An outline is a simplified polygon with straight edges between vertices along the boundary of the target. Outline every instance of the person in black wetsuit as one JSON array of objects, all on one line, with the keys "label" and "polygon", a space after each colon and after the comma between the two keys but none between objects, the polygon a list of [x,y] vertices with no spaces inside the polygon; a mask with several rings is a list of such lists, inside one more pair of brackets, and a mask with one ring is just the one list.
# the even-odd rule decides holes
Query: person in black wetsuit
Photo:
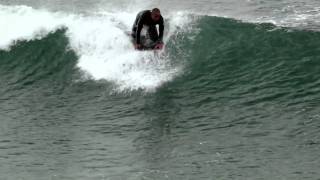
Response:
[{"label": "person in black wetsuit", "polygon": [[[141,43],[141,31],[144,25],[149,27],[148,28],[148,34],[150,38],[154,43],[155,41],[153,49],[162,49],[163,45],[163,40],[162,42],[163,37],[164,25],[163,17],[162,17],[159,8],[155,8],[150,11],[151,10],[146,10],[139,12],[132,28],[132,36],[134,40],[134,45],[136,49],[140,49],[144,48],[142,44]],[[159,35],[156,27],[157,23],[159,26]]]}]

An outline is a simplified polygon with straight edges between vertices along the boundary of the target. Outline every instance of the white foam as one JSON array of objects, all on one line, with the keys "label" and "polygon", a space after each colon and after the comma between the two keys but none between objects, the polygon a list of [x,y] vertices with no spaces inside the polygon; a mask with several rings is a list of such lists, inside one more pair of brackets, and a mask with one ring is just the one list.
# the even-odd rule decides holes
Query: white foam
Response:
[{"label": "white foam", "polygon": [[[151,52],[138,52],[133,49],[128,36],[123,32],[130,29],[137,12],[122,12],[118,13],[104,12],[100,12],[90,16],[85,16],[78,14],[68,14],[43,10],[38,10],[25,6],[0,6],[0,23],[1,27],[6,27],[0,29],[0,48],[8,50],[13,43],[18,40],[29,40],[42,38],[50,32],[62,27],[68,28],[66,34],[70,42],[70,48],[75,51],[79,58],[77,66],[84,71],[89,74],[91,78],[97,80],[104,79],[112,82],[116,84],[119,90],[143,89],[148,91],[153,90],[162,84],[170,80],[181,71],[181,67],[172,67],[169,58],[163,54],[159,56]],[[166,41],[182,27],[189,23],[187,16],[185,14],[177,13],[170,19],[168,23],[170,27],[166,33],[164,40]]]},{"label": "white foam", "polygon": [[11,7],[5,6],[0,5],[0,48],[5,50],[9,50],[9,46],[16,40],[29,40],[37,38],[41,38],[47,34],[50,31],[56,28],[62,24],[55,18],[56,14],[40,10],[36,12],[32,8],[25,6],[15,6]]},{"label": "white foam", "polygon": [[320,8],[308,5],[310,6],[303,6],[301,7],[288,5],[279,10],[279,9],[274,10],[263,16],[259,15],[260,16],[255,16],[244,18],[241,19],[243,20],[256,23],[271,23],[278,26],[287,27],[292,27],[296,28],[309,29],[319,31],[320,17]]}]

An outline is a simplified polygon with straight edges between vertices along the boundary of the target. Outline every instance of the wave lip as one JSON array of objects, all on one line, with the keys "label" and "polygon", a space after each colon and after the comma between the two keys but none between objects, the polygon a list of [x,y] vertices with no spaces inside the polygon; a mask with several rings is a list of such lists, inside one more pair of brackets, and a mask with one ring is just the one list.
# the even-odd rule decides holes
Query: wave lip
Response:
[{"label": "wave lip", "polygon": [[0,5],[0,26],[2,27],[0,30],[0,49],[5,50],[9,50],[11,45],[13,44],[18,40],[25,40],[27,41],[36,39],[40,39],[44,37],[49,33],[61,27],[66,19],[62,17],[62,14],[58,13],[54,13],[43,10],[34,10],[33,8],[26,6],[6,6]]}]

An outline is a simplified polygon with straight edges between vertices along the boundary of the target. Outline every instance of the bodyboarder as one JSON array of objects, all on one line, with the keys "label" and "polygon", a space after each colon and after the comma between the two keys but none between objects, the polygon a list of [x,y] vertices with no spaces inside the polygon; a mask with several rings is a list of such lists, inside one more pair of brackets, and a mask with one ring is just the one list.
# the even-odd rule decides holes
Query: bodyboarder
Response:
[{"label": "bodyboarder", "polygon": [[[141,50],[144,49],[162,49],[164,44],[163,45],[163,40],[164,22],[159,9],[155,8],[151,10],[146,10],[139,12],[136,18],[132,28],[132,32],[131,34],[132,36],[135,49]],[[141,32],[142,28],[147,28],[147,34],[152,43],[147,46],[142,42],[144,37],[141,36]],[[159,29],[158,31],[156,25],[159,25]]]}]

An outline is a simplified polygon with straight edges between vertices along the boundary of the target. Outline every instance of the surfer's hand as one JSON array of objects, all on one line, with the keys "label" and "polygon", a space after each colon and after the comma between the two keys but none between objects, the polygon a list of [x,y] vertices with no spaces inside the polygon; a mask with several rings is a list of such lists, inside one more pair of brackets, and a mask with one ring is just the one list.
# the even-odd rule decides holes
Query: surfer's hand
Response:
[{"label": "surfer's hand", "polygon": [[141,44],[135,44],[134,47],[135,45],[135,49],[141,49]]},{"label": "surfer's hand", "polygon": [[159,49],[160,51],[163,47],[165,45],[161,42],[157,44],[156,45],[154,48],[155,49]]}]

